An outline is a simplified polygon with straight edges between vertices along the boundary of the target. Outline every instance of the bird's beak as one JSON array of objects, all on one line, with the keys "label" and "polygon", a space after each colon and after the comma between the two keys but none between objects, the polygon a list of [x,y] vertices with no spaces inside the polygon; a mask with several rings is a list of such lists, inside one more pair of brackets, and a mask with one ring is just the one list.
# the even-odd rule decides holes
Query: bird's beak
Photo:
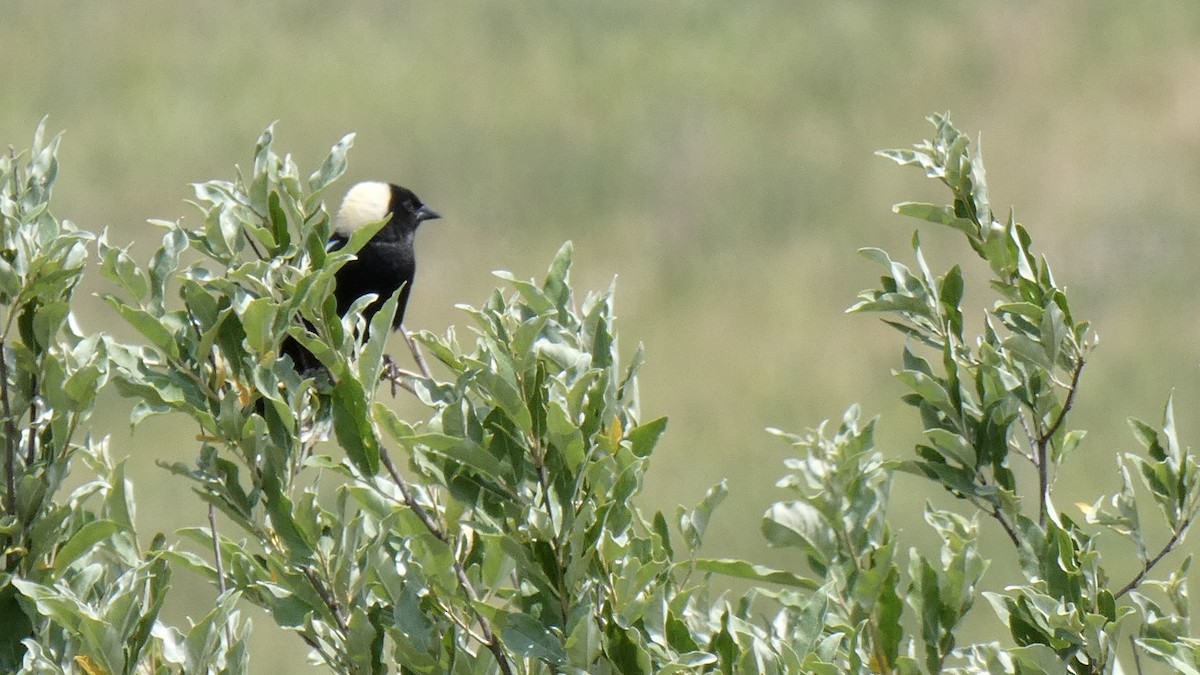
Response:
[{"label": "bird's beak", "polygon": [[427,206],[423,205],[417,210],[416,214],[418,222],[423,222],[423,221],[439,219],[442,217],[439,214]]}]

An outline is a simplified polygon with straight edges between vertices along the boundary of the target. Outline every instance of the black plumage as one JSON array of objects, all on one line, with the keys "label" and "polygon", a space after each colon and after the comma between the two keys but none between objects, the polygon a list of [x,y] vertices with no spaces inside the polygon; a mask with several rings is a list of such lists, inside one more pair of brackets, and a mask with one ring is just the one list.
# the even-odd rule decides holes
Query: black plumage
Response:
[{"label": "black plumage", "polygon": [[[335,220],[335,227],[327,247],[332,251],[344,246],[353,232],[361,227],[387,219],[387,223],[357,252],[357,257],[337,271],[334,294],[339,315],[344,315],[355,301],[366,294],[373,293],[378,297],[362,311],[368,323],[392,294],[401,289],[393,328],[398,330],[403,321],[416,269],[414,241],[416,231],[422,222],[439,218],[439,214],[423,203],[411,190],[397,185],[377,182],[362,182],[352,187],[343,201]],[[280,351],[290,357],[298,370],[303,372],[321,366],[316,358],[296,341],[288,338]]]}]

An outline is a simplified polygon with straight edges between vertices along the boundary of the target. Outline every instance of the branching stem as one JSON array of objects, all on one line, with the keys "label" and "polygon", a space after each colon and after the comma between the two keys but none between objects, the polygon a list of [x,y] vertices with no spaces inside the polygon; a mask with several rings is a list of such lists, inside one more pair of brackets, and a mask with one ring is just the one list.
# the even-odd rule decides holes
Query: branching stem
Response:
[{"label": "branching stem", "polygon": [[413,355],[414,359],[423,375],[427,379],[432,379],[433,375],[424,356],[416,342],[411,336],[405,326],[402,323],[398,330],[404,338]]},{"label": "branching stem", "polygon": [[1184,534],[1187,530],[1195,514],[1193,511],[1175,530],[1170,538],[1156,555],[1145,562],[1142,569],[1124,586],[1114,594],[1114,599],[1119,599],[1138,586],[1158,563],[1181,543]]},{"label": "branching stem", "polygon": [[1048,428],[1037,436],[1036,459],[1039,484],[1039,526],[1045,527],[1049,514],[1049,497],[1050,481],[1049,466],[1050,462],[1049,453],[1050,444],[1053,437],[1061,427],[1073,405],[1080,377],[1086,361],[1080,356],[1075,362],[1071,380],[1063,406],[1054,420]]},{"label": "branching stem", "polygon": [[302,573],[329,610],[343,635],[349,637],[350,629],[343,610],[332,593],[315,573],[306,566],[301,569]]},{"label": "branching stem", "polygon": [[[480,627],[484,644],[494,656],[503,675],[512,675],[513,671],[507,655],[499,638],[493,631],[489,621],[473,606],[480,601],[478,594],[470,583],[460,562],[455,556],[453,569],[460,586],[471,604],[471,611]],[[432,535],[450,547],[451,541],[443,529],[435,522],[430,514],[414,497],[406,481],[396,469],[386,449],[381,448],[381,460],[400,492],[405,504]],[[414,356],[418,353],[414,345]],[[401,332],[407,335],[402,326]]]}]

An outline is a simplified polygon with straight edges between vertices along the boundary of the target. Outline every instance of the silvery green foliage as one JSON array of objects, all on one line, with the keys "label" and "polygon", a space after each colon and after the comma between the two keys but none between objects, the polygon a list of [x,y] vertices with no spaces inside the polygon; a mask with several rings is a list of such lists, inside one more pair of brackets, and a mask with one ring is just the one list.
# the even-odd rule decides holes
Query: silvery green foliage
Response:
[{"label": "silvery green foliage", "polygon": [[[1067,425],[1086,361],[1098,341],[1087,323],[1073,318],[1065,290],[1056,283],[1046,259],[1033,255],[1030,235],[1011,213],[1001,222],[990,209],[982,158],[967,139],[941,115],[932,117],[936,137],[912,148],[879,153],[901,164],[916,166],[951,189],[951,204],[899,203],[895,212],[958,230],[986,267],[996,302],[984,312],[982,335],[966,335],[962,306],[965,278],[958,264],[938,276],[927,267],[918,235],[913,234],[914,268],[875,248],[862,251],[885,268],[880,288],[864,291],[851,310],[889,313],[885,322],[905,334],[901,366],[894,374],[910,390],[903,399],[917,411],[925,430],[914,459],[885,464],[871,449],[873,422],[861,429],[854,409],[831,440],[821,431],[791,440],[803,454],[789,465],[797,473],[783,482],[801,498],[776,505],[765,515],[764,530],[773,544],[801,548],[810,569],[826,582],[815,621],[824,626],[820,638],[834,643],[829,659],[840,670],[882,672],[999,672],[1106,673],[1119,669],[1118,652],[1131,636],[1139,657],[1150,656],[1185,672],[1197,672],[1197,651],[1188,624],[1187,557],[1176,572],[1163,573],[1161,562],[1181,544],[1200,506],[1196,459],[1178,442],[1170,401],[1160,431],[1136,419],[1129,422],[1146,454],[1124,454],[1118,461],[1123,490],[1083,508],[1084,523],[1053,505],[1052,490],[1060,469],[1079,447],[1085,433]],[[944,546],[936,559],[910,549],[905,574],[884,518],[891,473],[895,470],[927,479],[962,501],[963,514],[926,509],[926,521],[938,531]],[[979,516],[988,517],[1011,544],[1023,577],[990,582],[1004,590],[980,593],[979,583],[988,565],[978,553]],[[959,624],[981,594],[1008,634],[1005,642],[962,646],[956,640]],[[1101,543],[1106,536],[1132,540],[1142,567],[1128,580],[1114,581],[1103,564]],[[1168,530],[1163,542],[1148,543],[1132,475],[1136,473]],[[1012,467],[1019,462],[1034,467],[1034,480],[1020,484]],[[914,612],[902,616],[901,598]],[[902,624],[915,627],[906,639]]]},{"label": "silvery green foliage", "polygon": [[[272,127],[260,137],[249,172],[193,186],[199,220],[163,223],[162,245],[144,266],[120,247],[52,218],[47,208],[58,140],[44,145],[40,128],[31,155],[0,159],[0,323],[5,567],[0,582],[0,666],[34,672],[247,672],[250,667],[238,603],[256,604],[306,645],[313,660],[338,673],[976,673],[1107,673],[1118,671],[1118,652],[1131,636],[1139,657],[1200,673],[1188,612],[1188,561],[1167,560],[1182,543],[1200,505],[1196,462],[1178,440],[1170,401],[1160,428],[1130,420],[1143,451],[1119,457],[1120,492],[1083,506],[1082,522],[1053,505],[1052,486],[1084,437],[1067,424],[1095,339],[1012,214],[1000,222],[991,211],[981,156],[944,116],[934,116],[935,140],[882,155],[922,170],[951,189],[951,205],[899,204],[897,212],[958,230],[981,261],[996,297],[977,335],[967,335],[962,306],[966,283],[960,266],[933,275],[914,234],[912,267],[875,248],[863,252],[886,268],[879,288],[863,292],[853,310],[882,312],[906,336],[897,377],[925,428],[913,459],[886,462],[874,443],[877,424],[851,406],[840,422],[797,435],[773,431],[792,445],[782,500],[768,508],[760,526],[769,544],[798,551],[794,571],[702,555],[704,535],[727,491],[723,482],[675,514],[645,513],[635,503],[666,418],[643,415],[637,385],[641,347],[623,364],[613,317],[614,289],[577,296],[570,283],[573,247],[564,244],[540,281],[499,271],[503,284],[478,307],[463,306],[469,328],[415,336],[439,365],[431,376],[393,370],[385,355],[396,298],[389,298],[367,331],[358,306],[341,318],[330,295],[336,273],[375,231],[367,227],[336,253],[325,250],[331,223],[321,195],[345,171],[349,135],[307,179],[289,157],[276,155]],[[81,436],[99,389],[111,380],[134,404],[133,421],[170,413],[194,426],[196,461],[165,467],[225,517],[231,531],[183,526],[180,546],[137,540],[131,486],[104,442]],[[889,493],[898,471],[948,491],[962,508],[924,510],[941,546],[928,552],[905,545],[888,524]],[[70,316],[70,302],[94,240],[111,310],[141,336],[136,346],[81,331]],[[218,601],[185,631],[158,621],[173,567],[211,579]],[[1017,579],[988,579],[979,544],[988,529],[1004,536],[1022,567]],[[1113,581],[1102,558],[1111,537],[1129,540],[1141,564],[1132,578]],[[961,627],[970,611],[990,611],[1003,635],[992,643],[962,644]],[[284,339],[298,340],[325,368],[303,375],[279,356]],[[422,420],[402,420],[389,403],[400,385],[426,405]],[[58,494],[74,459],[93,476],[64,498]],[[731,577],[751,588],[739,597],[723,592]],[[1031,464],[1033,480],[1018,480],[1017,462]],[[1146,533],[1151,505],[1163,524]]]},{"label": "silvery green foliage", "polygon": [[[752,614],[750,597],[734,603],[709,595],[710,577],[719,574],[803,589],[813,584],[792,574],[739,561],[700,558],[696,552],[725,487],[718,484],[692,509],[679,509],[672,526],[662,513],[648,517],[633,504],[666,418],[643,419],[638,399],[639,348],[628,365],[620,364],[612,313],[613,289],[577,299],[570,285],[572,246],[562,246],[541,283],[498,272],[505,284],[479,308],[464,307],[473,324],[466,345],[456,332],[416,337],[442,366],[438,378],[401,374],[401,383],[429,407],[427,420],[401,420],[388,404],[384,350],[396,298],[375,317],[368,341],[357,308],[339,318],[329,297],[335,273],[375,230],[360,230],[343,250],[325,252],[330,223],[319,193],[343,171],[350,137],[335,146],[324,166],[304,183],[292,161],[274,154],[271,129],[260,137],[251,174],[195,186],[200,223],[165,223],[163,245],[144,269],[112,246],[100,248],[122,292],[106,299],[147,341],[137,352],[124,352],[116,368],[120,390],[136,400],[134,422],[152,414],[183,413],[197,426],[198,461],[169,467],[234,524],[246,540],[219,535],[220,567],[206,555],[213,535],[207,527],[182,530],[196,548],[163,554],[270,612],[276,623],[299,634],[316,660],[339,672],[383,672],[401,663],[405,672],[690,672],[704,668],[735,672],[789,672],[804,657],[790,648],[791,628],[760,624]],[[279,344],[290,335],[320,359],[325,371],[301,375],[279,357]],[[339,447],[320,444],[330,430]],[[403,474],[392,457],[407,460]]]},{"label": "silvery green foliage", "polygon": [[4,482],[0,534],[3,544],[3,568],[0,572],[0,670],[7,672],[167,672],[194,662],[219,673],[224,669],[241,670],[244,631],[231,605],[213,610],[211,619],[229,628],[203,642],[184,643],[179,632],[157,620],[171,581],[161,541],[141,542],[135,531],[132,486],[125,476],[125,461],[112,461],[107,440],[94,438],[86,430],[98,393],[112,377],[111,357],[127,349],[104,335],[86,333],[71,314],[74,294],[87,266],[94,263],[91,246],[99,238],[57,218],[50,212],[50,198],[57,174],[58,136],[46,143],[44,121],[36,131],[31,152],[0,157],[0,435]]}]

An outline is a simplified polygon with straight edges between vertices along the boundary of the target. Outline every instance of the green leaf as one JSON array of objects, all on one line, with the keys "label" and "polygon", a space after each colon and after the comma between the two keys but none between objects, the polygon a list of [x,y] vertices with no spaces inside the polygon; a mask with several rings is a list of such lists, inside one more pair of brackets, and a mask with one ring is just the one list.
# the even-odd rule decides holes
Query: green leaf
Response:
[{"label": "green leaf", "polygon": [[1152,638],[1143,638],[1136,641],[1137,646],[1153,658],[1174,668],[1175,672],[1185,675],[1200,675],[1200,640],[1184,638],[1174,641]]},{"label": "green leaf", "polygon": [[1140,420],[1131,417],[1127,419],[1128,424],[1136,437],[1139,441],[1149,452],[1153,458],[1160,461],[1166,458],[1166,452],[1161,448],[1158,437],[1158,432],[1150,426]]},{"label": "green leaf", "polygon": [[128,255],[127,250],[108,246],[102,242],[101,246],[103,253],[101,260],[101,273],[110,280],[116,283],[129,294],[131,301],[140,302],[146,298],[150,290],[150,281],[142,270],[132,258]]},{"label": "green leaf", "polygon": [[951,206],[938,206],[926,203],[904,202],[893,206],[893,211],[897,214],[948,226],[965,234],[973,240],[980,240],[980,227],[969,218],[959,217]]},{"label": "green leaf", "polygon": [[123,528],[117,523],[110,520],[97,520],[85,524],[69,538],[57,552],[54,559],[53,568],[56,576],[61,576],[67,567],[91,551],[100,542],[110,537]]},{"label": "green leaf", "polygon": [[278,344],[273,331],[279,304],[270,298],[255,298],[247,303],[241,312],[242,325],[245,332],[245,339],[252,351],[258,354],[264,354],[276,350]]},{"label": "green leaf", "polygon": [[892,371],[896,378],[906,385],[927,404],[943,412],[952,419],[957,418],[957,409],[951,401],[950,396],[943,383],[934,378],[919,371],[905,370],[901,371]]},{"label": "green leaf", "polygon": [[409,441],[424,445],[434,452],[467,466],[473,468],[494,481],[503,483],[504,468],[500,461],[491,455],[482,447],[469,439],[433,433],[427,433],[410,437]]},{"label": "green leaf", "polygon": [[770,545],[780,547],[799,547],[809,556],[823,566],[828,566],[839,548],[835,541],[833,531],[823,515],[812,505],[803,501],[777,502],[767,510],[762,521],[762,530]]},{"label": "green leaf", "polygon": [[502,641],[509,650],[522,657],[538,659],[550,665],[557,665],[566,661],[567,655],[562,643],[559,639],[531,616],[524,613],[512,612],[503,614],[504,623],[502,634]]},{"label": "green leaf", "polygon": [[348,165],[347,158],[348,151],[353,145],[355,134],[349,133],[340,139],[332,148],[320,168],[311,175],[308,180],[309,191],[315,196],[344,174]]},{"label": "green leaf", "polygon": [[737,559],[697,559],[692,562],[696,569],[703,572],[717,574],[754,581],[778,584],[812,590],[816,590],[821,585],[814,581],[783,570],[779,570]]},{"label": "green leaf", "polygon": [[149,340],[151,344],[160,349],[174,359],[179,357],[179,344],[171,330],[158,318],[143,310],[130,306],[120,299],[110,294],[106,294],[102,296],[117,312],[124,320]]},{"label": "green leaf", "polygon": [[662,417],[642,424],[626,433],[631,445],[631,450],[636,457],[648,457],[664,431],[668,421],[666,417]]},{"label": "green leaf", "polygon": [[1068,675],[1069,672],[1064,662],[1052,648],[1044,644],[1033,644],[1028,646],[1012,648],[1008,653],[1019,669],[1017,672],[1037,673],[1047,675]]},{"label": "green leaf", "polygon": [[568,241],[561,246],[549,268],[543,287],[544,294],[554,303],[554,306],[558,308],[560,315],[566,314],[566,307],[570,297],[569,274],[572,263],[573,247],[572,242]]},{"label": "green leaf", "polygon": [[188,247],[188,240],[185,231],[176,226],[167,232],[163,237],[161,246],[152,258],[149,270],[150,298],[155,306],[161,308],[166,296],[166,287],[168,282],[177,270],[180,256]]},{"label": "green leaf", "polygon": [[404,288],[403,285],[387,298],[372,318],[370,326],[369,337],[359,355],[359,360],[357,366],[359,379],[364,382],[379,382],[382,371],[387,339],[391,332],[398,305],[398,299]]},{"label": "green leaf", "polygon": [[268,199],[268,219],[270,227],[269,231],[256,229],[260,239],[265,239],[268,231],[270,239],[263,242],[269,245],[272,251],[277,252],[283,251],[289,246],[291,239],[287,214],[282,205],[278,191],[271,190]]},{"label": "green leaf", "polygon": [[678,524],[690,549],[694,550],[699,547],[712,515],[716,508],[728,494],[728,489],[725,480],[709,488],[703,499],[691,510],[678,509]]},{"label": "green leaf", "polygon": [[953,459],[965,467],[974,468],[978,465],[977,451],[961,435],[945,429],[936,428],[926,430],[925,434],[939,451],[948,459]]},{"label": "green leaf", "polygon": [[351,377],[343,377],[334,386],[331,397],[335,435],[352,462],[368,475],[375,475],[379,469],[380,450],[368,412],[368,400],[361,382]]},{"label": "green leaf", "polygon": [[10,584],[2,584],[0,588],[0,667],[6,672],[19,672],[22,659],[27,650],[27,646],[20,644],[22,640],[34,634],[31,618],[25,611],[18,600],[19,593],[16,587]]},{"label": "green leaf", "polygon": [[347,242],[342,248],[338,249],[337,253],[355,254],[369,241],[389,222],[385,219],[375,223],[371,223],[357,229],[351,234]]}]

